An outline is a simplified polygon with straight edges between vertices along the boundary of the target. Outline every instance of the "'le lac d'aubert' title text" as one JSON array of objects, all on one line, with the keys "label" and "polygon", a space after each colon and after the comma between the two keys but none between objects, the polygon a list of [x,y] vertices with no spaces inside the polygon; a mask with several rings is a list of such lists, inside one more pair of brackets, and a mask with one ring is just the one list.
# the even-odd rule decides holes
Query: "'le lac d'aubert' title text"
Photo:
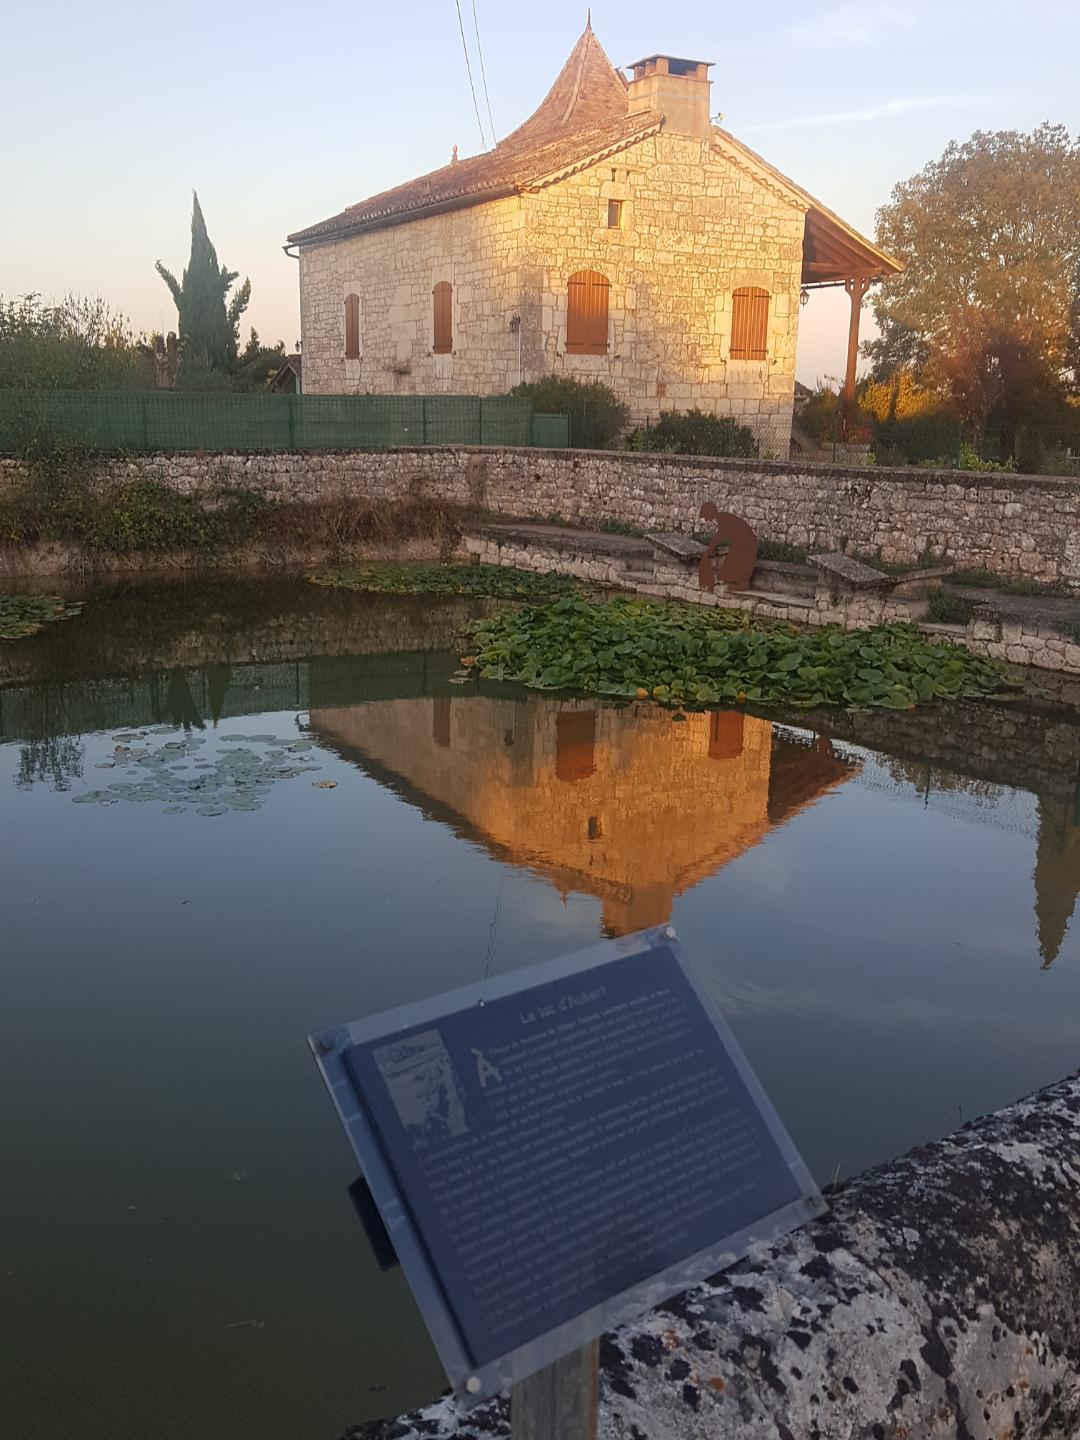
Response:
[{"label": "'le lac d'aubert' title text", "polygon": [[607,990],[605,985],[601,985],[591,990],[585,990],[564,995],[556,1002],[538,1005],[531,1009],[519,1012],[519,1020],[523,1026],[555,1019],[606,998]]}]

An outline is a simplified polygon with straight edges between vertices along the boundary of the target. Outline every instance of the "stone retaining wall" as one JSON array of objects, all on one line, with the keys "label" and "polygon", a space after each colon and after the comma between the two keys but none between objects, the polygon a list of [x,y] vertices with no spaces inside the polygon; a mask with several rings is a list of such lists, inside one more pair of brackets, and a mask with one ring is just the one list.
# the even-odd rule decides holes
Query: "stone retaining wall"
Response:
[{"label": "stone retaining wall", "polygon": [[[853,1181],[831,1196],[830,1213],[602,1341],[600,1440],[712,1440],[736,1434],[747,1440],[993,1440],[1008,1436],[1068,1440],[1080,1433],[1080,1078],[1076,1076]],[[350,1431],[350,1440],[456,1440],[510,1435],[505,1399],[467,1413],[450,1397],[424,1410]]]},{"label": "stone retaining wall", "polygon": [[[929,549],[959,566],[983,566],[995,573],[1064,583],[1080,593],[1080,479],[875,468],[866,469],[629,453],[469,447],[431,447],[374,452],[147,456],[107,463],[112,476],[153,478],[188,493],[210,494],[224,486],[247,487],[274,498],[299,501],[346,497],[385,499],[429,496],[477,506],[510,518],[561,518],[590,525],[614,520],[646,530],[694,531],[700,529],[699,508],[706,499],[745,518],[761,537],[817,550],[878,554],[887,562],[911,562]],[[0,491],[20,478],[20,462],[0,459]]]},{"label": "stone retaining wall", "polygon": [[894,587],[866,590],[847,587],[821,572],[807,594],[777,592],[757,588],[737,592],[718,584],[714,593],[701,590],[695,569],[657,551],[647,562],[637,559],[633,570],[615,553],[590,545],[588,533],[569,541],[565,529],[545,544],[535,533],[516,534],[506,526],[479,529],[462,537],[463,553],[482,564],[509,566],[544,573],[556,573],[603,585],[615,586],[658,598],[738,610],[755,619],[859,629],[894,623],[916,623],[929,635],[946,638],[983,657],[1069,676],[1080,676],[1080,645],[1057,630],[1052,620],[1024,614],[995,613],[988,604],[979,605],[966,625],[925,623],[927,605],[925,587],[918,574]]}]

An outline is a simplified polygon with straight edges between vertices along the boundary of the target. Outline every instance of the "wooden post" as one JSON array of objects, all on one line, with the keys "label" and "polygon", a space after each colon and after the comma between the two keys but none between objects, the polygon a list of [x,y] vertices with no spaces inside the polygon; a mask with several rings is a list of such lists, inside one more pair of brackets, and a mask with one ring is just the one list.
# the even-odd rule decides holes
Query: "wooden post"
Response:
[{"label": "wooden post", "polygon": [[863,299],[873,281],[867,276],[857,275],[848,278],[845,282],[845,287],[850,298],[851,304],[845,383],[843,392],[846,409],[850,409],[854,402],[859,339],[860,318]]},{"label": "wooden post", "polygon": [[598,1339],[593,1341],[513,1386],[511,1398],[511,1440],[596,1440],[598,1411]]}]

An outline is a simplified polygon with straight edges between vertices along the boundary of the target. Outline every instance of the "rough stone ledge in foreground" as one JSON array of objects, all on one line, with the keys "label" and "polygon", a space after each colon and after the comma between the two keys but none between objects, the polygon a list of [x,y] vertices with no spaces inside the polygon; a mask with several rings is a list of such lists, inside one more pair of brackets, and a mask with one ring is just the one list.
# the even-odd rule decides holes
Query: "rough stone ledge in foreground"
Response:
[{"label": "rough stone ledge in foreground", "polygon": [[[1076,1075],[954,1134],[867,1173],[831,1194],[832,1213],[603,1341],[600,1435],[628,1440],[702,1440],[737,1434],[744,1440],[918,1440],[922,1437],[992,1440],[1080,1435],[1080,1076]],[[408,1440],[502,1436],[510,1433],[505,1400],[467,1413],[446,1397],[427,1409],[353,1429],[347,1440]]]}]

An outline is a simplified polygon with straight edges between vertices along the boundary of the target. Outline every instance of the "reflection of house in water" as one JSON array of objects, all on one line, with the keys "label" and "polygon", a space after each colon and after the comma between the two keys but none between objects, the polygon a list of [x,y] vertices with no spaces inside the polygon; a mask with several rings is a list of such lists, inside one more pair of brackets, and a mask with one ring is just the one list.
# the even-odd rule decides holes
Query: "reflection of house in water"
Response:
[{"label": "reflection of house in water", "polygon": [[835,753],[827,740],[808,745],[774,731],[770,722],[735,712],[690,715],[680,722],[658,708],[600,708],[540,697],[511,701],[463,697],[388,701],[310,712],[313,731],[430,814],[460,828],[510,862],[534,867],[565,893],[581,890],[601,898],[605,931],[623,933],[667,920],[675,897],[731,861],[781,823],[852,773],[855,766]]}]

